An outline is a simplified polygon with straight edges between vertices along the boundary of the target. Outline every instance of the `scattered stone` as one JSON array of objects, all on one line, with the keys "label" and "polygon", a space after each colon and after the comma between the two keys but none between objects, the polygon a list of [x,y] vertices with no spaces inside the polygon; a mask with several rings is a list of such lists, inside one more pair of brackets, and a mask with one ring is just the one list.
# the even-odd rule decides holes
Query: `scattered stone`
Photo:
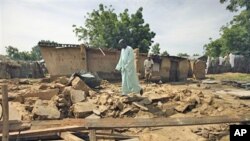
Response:
[{"label": "scattered stone", "polygon": [[101,115],[101,112],[97,109],[93,109],[93,113],[97,115]]},{"label": "scattered stone", "polygon": [[153,101],[147,98],[145,98],[141,101],[139,102],[145,105],[150,105],[152,102]]},{"label": "scattered stone", "polygon": [[34,107],[32,111],[33,117],[35,119],[41,120],[52,119],[59,119],[60,117],[60,112],[57,108],[55,104],[51,101],[45,100],[37,100],[34,105]]},{"label": "scattered stone", "polygon": [[71,101],[73,104],[80,102],[85,101],[87,96],[86,95],[84,91],[71,89],[70,91],[70,95]]},{"label": "scattered stone", "polygon": [[132,110],[132,108],[130,107],[123,109],[121,113],[119,114],[122,115],[123,115]]},{"label": "scattered stone", "polygon": [[23,96],[23,97],[27,98],[25,97],[39,97],[39,99],[44,100],[50,100],[51,98],[59,93],[59,89],[57,88],[55,89],[39,90],[34,90],[30,89],[32,90],[27,90]]},{"label": "scattered stone", "polygon": [[166,100],[170,98],[171,98],[171,96],[167,94],[158,94],[154,93],[156,94],[152,94],[148,96],[149,100],[154,101],[162,100]]},{"label": "scattered stone", "polygon": [[30,84],[30,81],[27,79],[21,79],[20,81],[19,79],[19,84]]},{"label": "scattered stone", "polygon": [[102,94],[99,98],[98,103],[102,105],[105,105],[107,103],[110,96],[111,95],[106,94]]},{"label": "scattered stone", "polygon": [[143,110],[148,111],[148,108],[142,105],[141,103],[133,102],[132,104],[138,107]]},{"label": "scattered stone", "polygon": [[40,85],[38,89],[45,90],[49,88],[50,86],[47,84],[44,83],[40,84]]},{"label": "scattered stone", "polygon": [[79,102],[77,103],[72,105],[72,107],[73,113],[76,118],[84,118],[88,116],[92,113],[93,113],[93,110],[95,107],[92,103],[88,102]]},{"label": "scattered stone", "polygon": [[91,114],[91,115],[85,118],[86,119],[100,119],[101,117],[97,115],[93,114]]},{"label": "scattered stone", "polygon": [[82,81],[79,77],[75,77],[72,82],[72,87],[77,90],[80,90],[85,91],[85,92],[87,95],[90,89],[85,83],[86,82]]},{"label": "scattered stone", "polygon": [[56,82],[58,82],[64,85],[67,85],[69,80],[67,77],[63,76],[58,78],[57,78]]}]

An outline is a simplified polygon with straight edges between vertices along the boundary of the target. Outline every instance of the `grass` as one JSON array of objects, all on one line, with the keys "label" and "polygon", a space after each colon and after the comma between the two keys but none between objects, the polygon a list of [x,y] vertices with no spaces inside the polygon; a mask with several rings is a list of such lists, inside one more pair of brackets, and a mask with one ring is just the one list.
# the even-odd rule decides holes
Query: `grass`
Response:
[{"label": "grass", "polygon": [[242,73],[223,73],[221,74],[211,74],[207,75],[207,77],[212,79],[219,80],[228,80],[243,81],[250,81],[250,74]]}]

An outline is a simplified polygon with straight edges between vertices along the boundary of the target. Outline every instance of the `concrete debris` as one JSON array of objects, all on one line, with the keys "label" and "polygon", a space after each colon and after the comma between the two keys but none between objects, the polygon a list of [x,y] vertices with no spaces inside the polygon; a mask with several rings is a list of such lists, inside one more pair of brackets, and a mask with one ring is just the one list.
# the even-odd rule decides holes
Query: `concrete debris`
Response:
[{"label": "concrete debris", "polygon": [[37,100],[34,105],[32,112],[33,116],[34,119],[38,120],[55,119],[59,119],[60,117],[60,112],[53,101],[43,100]]},{"label": "concrete debris", "polygon": [[97,115],[93,114],[91,114],[91,115],[85,118],[86,119],[100,119],[101,117]]},{"label": "concrete debris", "polygon": [[67,85],[69,81],[69,79],[67,77],[63,76],[58,78],[57,78],[55,82],[65,85]]},{"label": "concrete debris", "polygon": [[133,106],[134,105],[138,107],[143,110],[148,111],[148,108],[144,106],[143,105],[143,104],[135,102],[133,102]]},{"label": "concrete debris", "polygon": [[72,105],[72,109],[73,115],[77,118],[84,118],[88,116],[93,113],[93,110],[95,107],[92,103],[88,102],[79,102],[77,103]]},{"label": "concrete debris", "polygon": [[72,82],[72,87],[77,90],[81,90],[85,92],[87,94],[88,94],[90,89],[86,84],[86,83],[79,78],[80,77],[75,77]]},{"label": "concrete debris", "polygon": [[45,89],[47,90],[34,89],[26,90],[24,94],[22,96],[26,98],[27,97],[39,97],[39,99],[44,100],[50,100],[51,98],[59,93],[59,89],[57,88],[53,89]]},{"label": "concrete debris", "polygon": [[210,141],[215,141],[219,140],[224,136],[228,135],[228,130],[229,130],[227,125],[226,124],[222,124],[220,125],[215,125],[207,127],[200,127],[191,129],[192,132],[196,134],[205,138]]},{"label": "concrete debris", "polygon": [[85,101],[87,96],[85,92],[80,90],[71,89],[70,92],[70,98],[72,103],[74,104],[80,102]]}]

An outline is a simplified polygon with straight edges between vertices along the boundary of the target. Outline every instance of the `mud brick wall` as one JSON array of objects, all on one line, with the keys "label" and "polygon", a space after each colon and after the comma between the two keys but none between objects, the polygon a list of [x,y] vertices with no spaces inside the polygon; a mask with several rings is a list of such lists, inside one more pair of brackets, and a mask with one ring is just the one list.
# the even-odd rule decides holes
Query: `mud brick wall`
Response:
[{"label": "mud brick wall", "polygon": [[81,48],[63,48],[45,47],[41,47],[41,52],[46,64],[46,66],[50,75],[52,76],[69,75],[70,75],[75,72],[86,69],[86,60],[85,62],[86,57],[82,55],[81,50],[82,52]]},{"label": "mud brick wall", "polygon": [[[104,54],[97,48],[88,48],[81,46],[80,48],[78,47],[56,48],[54,47],[41,47],[41,52],[46,64],[47,69],[51,76],[70,75],[75,72],[81,71],[82,70],[98,74],[102,79],[111,80],[120,80],[121,78],[120,73],[114,72],[120,57],[120,51],[118,51],[103,49]],[[162,57],[162,61],[160,65],[160,69],[158,72],[156,71],[153,72],[153,77],[156,77],[165,81],[169,81],[170,70],[171,64],[171,58],[167,57]],[[144,78],[144,61],[147,57],[147,54],[139,54],[138,56],[138,51],[134,50],[135,58],[136,69],[138,74],[140,78]],[[180,80],[186,80],[188,72],[189,66],[189,62],[185,59],[180,61],[180,67],[178,68],[180,73]]]}]

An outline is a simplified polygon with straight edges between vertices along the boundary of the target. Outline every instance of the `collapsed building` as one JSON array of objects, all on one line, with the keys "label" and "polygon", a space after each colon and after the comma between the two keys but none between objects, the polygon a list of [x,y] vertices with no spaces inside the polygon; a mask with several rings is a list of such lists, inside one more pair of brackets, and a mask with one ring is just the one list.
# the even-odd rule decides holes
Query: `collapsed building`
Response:
[{"label": "collapsed building", "polygon": [[1,55],[0,56],[0,79],[20,78],[40,78],[44,77],[44,73],[43,70],[41,66],[38,62],[32,61],[16,61],[9,58],[5,56]]},{"label": "collapsed building", "polygon": [[[115,67],[119,59],[120,55],[120,51],[116,50],[96,48],[89,48],[82,44],[82,45],[57,44],[39,43],[42,55],[44,59],[49,73],[53,77],[64,76],[70,75],[75,72],[79,72],[82,71],[96,73],[100,78],[111,81],[114,80],[120,80],[121,78],[120,73],[115,72]],[[158,58],[153,57],[154,62],[153,71],[153,80],[165,82],[172,81],[184,81],[187,79],[189,67],[189,61],[184,58],[173,56],[162,56]],[[144,74],[144,61],[147,57],[147,54],[139,53],[138,49],[134,49],[135,58],[136,70],[138,74],[139,78],[143,78]]]}]

